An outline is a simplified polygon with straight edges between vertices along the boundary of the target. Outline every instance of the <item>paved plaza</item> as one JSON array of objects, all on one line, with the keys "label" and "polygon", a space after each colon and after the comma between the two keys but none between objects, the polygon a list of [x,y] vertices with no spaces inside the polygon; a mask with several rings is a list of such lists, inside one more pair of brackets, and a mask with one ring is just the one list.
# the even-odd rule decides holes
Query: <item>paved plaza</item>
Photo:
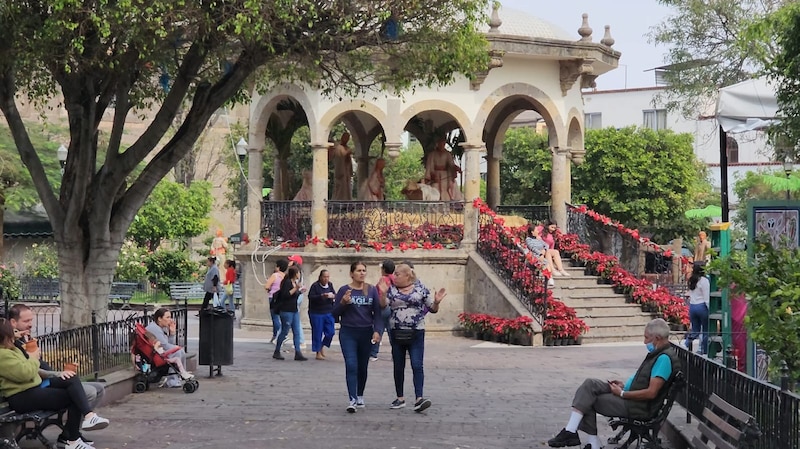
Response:
[{"label": "paved plaza", "polygon": [[[624,379],[633,372],[647,351],[642,344],[525,348],[449,336],[428,336],[425,357],[426,382],[425,393],[434,403],[425,413],[414,413],[410,406],[394,411],[387,407],[394,398],[392,365],[387,341],[377,362],[371,362],[365,398],[366,408],[353,415],[345,412],[347,397],[344,379],[344,363],[337,344],[329,351],[328,360],[299,362],[290,359],[279,361],[271,359],[274,346],[268,343],[267,333],[235,330],[235,365],[223,367],[223,377],[208,379],[208,367],[200,366],[197,371],[201,386],[195,394],[185,394],[181,389],[160,389],[128,396],[124,401],[101,408],[100,414],[112,420],[110,428],[90,433],[98,448],[258,448],[281,449],[353,448],[396,449],[435,448],[489,449],[544,448],[547,440],[566,423],[573,391],[586,376]],[[196,322],[190,324],[189,351],[197,351]],[[413,397],[410,364],[406,376],[406,397]],[[612,432],[600,419],[603,442]]]}]

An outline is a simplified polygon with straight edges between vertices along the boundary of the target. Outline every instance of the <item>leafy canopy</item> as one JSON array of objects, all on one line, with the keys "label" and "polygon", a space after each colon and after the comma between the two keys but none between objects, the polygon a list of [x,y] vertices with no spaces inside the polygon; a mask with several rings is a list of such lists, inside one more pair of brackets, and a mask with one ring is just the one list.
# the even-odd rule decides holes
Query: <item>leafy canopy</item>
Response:
[{"label": "leafy canopy", "polygon": [[526,204],[549,204],[551,191],[552,156],[547,135],[538,133],[532,128],[528,127],[510,128],[506,133],[503,144],[503,152],[501,162],[501,171],[500,188],[503,204],[511,205]]}]

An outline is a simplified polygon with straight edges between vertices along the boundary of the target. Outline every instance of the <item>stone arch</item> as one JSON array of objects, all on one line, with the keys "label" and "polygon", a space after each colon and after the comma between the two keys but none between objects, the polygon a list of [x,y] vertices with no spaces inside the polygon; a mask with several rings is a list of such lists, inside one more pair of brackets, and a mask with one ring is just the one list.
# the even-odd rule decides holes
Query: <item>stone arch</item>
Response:
[{"label": "stone arch", "polygon": [[278,103],[285,99],[290,99],[296,101],[303,109],[309,122],[308,124],[313,143],[313,137],[317,131],[316,113],[308,96],[302,88],[296,85],[286,84],[271,90],[267,95],[259,97],[258,102],[251,106],[250,117],[256,119],[251,121],[248,133],[252,148],[257,146],[262,149],[264,148],[267,125],[271,115],[275,110]]},{"label": "stone arch", "polygon": [[574,162],[578,163],[582,162],[583,156],[585,152],[584,137],[584,121],[578,108],[572,108],[569,113],[568,117],[567,134],[567,145],[571,150],[571,157]]},{"label": "stone arch", "polygon": [[461,108],[454,104],[443,100],[423,100],[410,105],[403,110],[400,115],[400,122],[404,128],[413,117],[425,111],[440,111],[449,115],[456,122],[454,127],[458,127],[464,130],[466,141],[477,140],[475,134],[470,128],[471,121]]},{"label": "stone arch", "polygon": [[[329,133],[336,121],[350,113],[355,113],[356,117],[361,113],[366,115],[377,121],[378,125],[385,130],[389,129],[386,112],[374,104],[363,100],[349,100],[340,102],[329,109],[324,114],[319,120],[318,134],[312,134],[312,140],[317,139],[316,141],[323,142],[327,142]],[[364,129],[363,132],[366,133],[371,129]],[[350,123],[348,127],[355,125],[354,123]]]}]

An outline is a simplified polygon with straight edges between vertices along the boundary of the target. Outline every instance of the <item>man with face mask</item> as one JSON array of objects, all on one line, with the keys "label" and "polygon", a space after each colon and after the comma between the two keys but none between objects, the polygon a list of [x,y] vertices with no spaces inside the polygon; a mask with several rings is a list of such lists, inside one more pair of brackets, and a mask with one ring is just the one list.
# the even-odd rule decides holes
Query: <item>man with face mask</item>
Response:
[{"label": "man with face mask", "polygon": [[585,432],[588,436],[588,443],[583,449],[601,449],[601,444],[597,432],[596,414],[612,417],[628,417],[638,419],[649,419],[656,415],[667,392],[667,388],[663,388],[672,375],[680,370],[681,363],[669,342],[669,325],[661,318],[653,320],[646,325],[644,333],[644,340],[648,353],[636,373],[625,382],[614,380],[586,379],[576,392],[572,404],[573,409],[567,424],[558,435],[548,441],[549,447],[570,447],[582,445],[577,430]]}]

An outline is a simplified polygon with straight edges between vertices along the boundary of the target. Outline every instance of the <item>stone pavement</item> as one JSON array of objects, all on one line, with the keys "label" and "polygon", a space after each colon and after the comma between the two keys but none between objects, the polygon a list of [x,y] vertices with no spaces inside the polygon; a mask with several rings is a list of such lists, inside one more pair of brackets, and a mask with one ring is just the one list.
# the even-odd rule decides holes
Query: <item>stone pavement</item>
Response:
[{"label": "stone pavement", "polygon": [[[224,376],[208,379],[208,367],[202,366],[196,371],[201,385],[195,394],[186,394],[180,389],[158,389],[128,396],[124,401],[102,408],[101,415],[111,420],[110,428],[90,433],[98,448],[258,448],[283,449],[352,448],[406,449],[427,448],[495,449],[544,448],[548,439],[562,428],[569,416],[569,405],[575,388],[586,376],[624,379],[633,372],[647,351],[643,344],[595,345],[564,347],[515,347],[451,336],[427,336],[425,360],[425,396],[433,400],[433,406],[421,415],[409,408],[392,410],[387,407],[394,398],[392,367],[387,340],[378,362],[371,362],[365,398],[366,408],[353,415],[345,412],[347,397],[344,379],[344,363],[337,343],[332,347],[327,361],[272,360],[272,348],[265,333],[236,330],[234,364],[223,368]],[[413,397],[410,364],[406,373],[406,397]],[[601,436],[604,441],[612,433],[601,418]],[[197,339],[190,338],[189,352],[197,351]],[[196,323],[192,323],[190,337],[196,336]]]}]

